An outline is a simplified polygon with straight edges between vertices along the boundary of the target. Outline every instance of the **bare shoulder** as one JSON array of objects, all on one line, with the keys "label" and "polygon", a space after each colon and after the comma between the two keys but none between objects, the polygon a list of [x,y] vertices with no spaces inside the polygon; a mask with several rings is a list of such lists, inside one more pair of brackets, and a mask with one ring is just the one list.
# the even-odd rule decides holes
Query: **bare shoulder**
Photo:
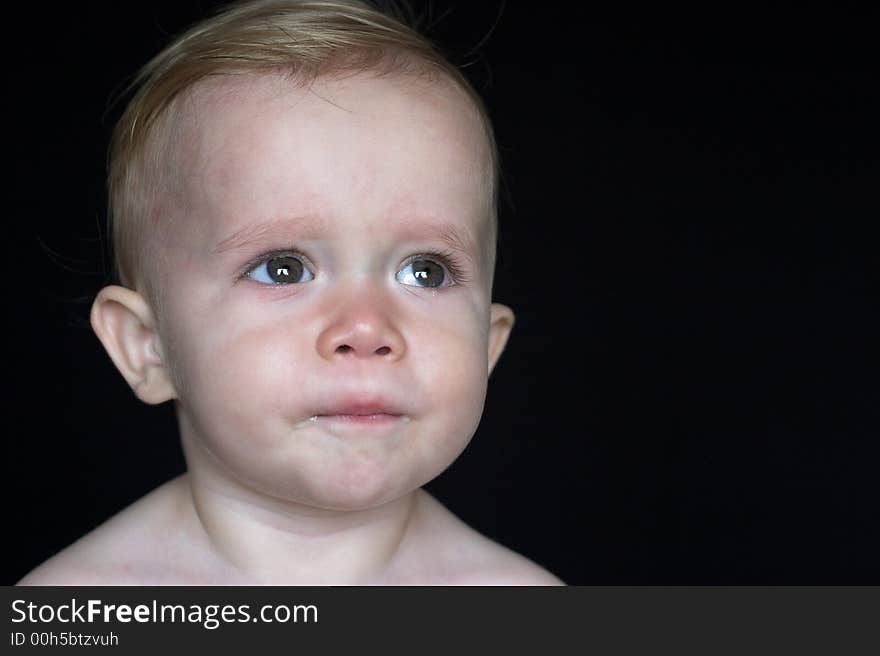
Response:
[{"label": "bare shoulder", "polygon": [[174,533],[171,529],[175,522],[175,500],[182,479],[174,479],[152,491],[37,567],[20,580],[17,585],[35,586],[54,585],[68,586],[79,585],[139,585],[156,582],[149,572],[156,568],[158,554],[168,555],[169,547],[168,536]]},{"label": "bare shoulder", "polygon": [[415,531],[415,542],[421,555],[414,567],[421,570],[431,582],[446,585],[503,586],[534,586],[565,585],[560,579],[536,563],[481,534],[466,524],[426,492],[422,491],[419,498],[419,517]]}]

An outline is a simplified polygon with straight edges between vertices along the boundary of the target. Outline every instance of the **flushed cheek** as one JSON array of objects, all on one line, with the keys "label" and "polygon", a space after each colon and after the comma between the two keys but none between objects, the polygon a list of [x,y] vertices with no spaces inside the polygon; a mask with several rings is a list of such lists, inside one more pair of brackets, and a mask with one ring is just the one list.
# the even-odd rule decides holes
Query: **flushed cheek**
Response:
[{"label": "flushed cheek", "polygon": [[271,434],[266,431],[265,423],[277,420],[280,413],[288,415],[295,410],[300,391],[302,377],[296,374],[303,368],[303,355],[295,340],[279,338],[277,329],[247,330],[236,331],[230,326],[221,326],[219,331],[194,334],[187,340],[191,355],[188,359],[190,363],[182,374],[184,388],[180,398],[201,420],[210,435],[227,435],[231,439],[252,444],[268,441]]},{"label": "flushed cheek", "polygon": [[473,341],[450,344],[431,353],[432,358],[422,369],[422,382],[426,403],[431,410],[426,419],[435,426],[435,434],[432,439],[425,441],[425,449],[447,452],[461,450],[475,431],[482,413],[486,390],[485,356],[473,347]]}]

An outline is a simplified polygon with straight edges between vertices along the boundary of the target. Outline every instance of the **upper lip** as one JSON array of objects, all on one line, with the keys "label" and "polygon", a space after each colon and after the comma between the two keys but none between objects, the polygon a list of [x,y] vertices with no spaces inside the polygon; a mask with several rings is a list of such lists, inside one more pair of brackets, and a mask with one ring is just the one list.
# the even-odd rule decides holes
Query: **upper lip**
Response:
[{"label": "upper lip", "polygon": [[358,415],[365,416],[378,414],[397,415],[403,415],[404,413],[400,406],[392,402],[383,399],[369,398],[348,398],[332,402],[320,408],[316,414],[318,416],[351,415]]}]

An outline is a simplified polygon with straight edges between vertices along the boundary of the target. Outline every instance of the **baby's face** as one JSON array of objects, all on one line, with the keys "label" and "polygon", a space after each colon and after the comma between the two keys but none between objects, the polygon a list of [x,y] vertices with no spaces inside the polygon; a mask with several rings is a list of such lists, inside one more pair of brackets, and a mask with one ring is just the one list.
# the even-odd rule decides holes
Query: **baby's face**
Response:
[{"label": "baby's face", "polygon": [[476,430],[482,411],[489,369],[490,265],[487,256],[490,170],[488,146],[475,111],[452,85],[361,74],[342,80],[320,79],[309,91],[274,77],[243,77],[198,90],[182,116],[180,195],[166,199],[152,274],[162,300],[156,311],[161,349],[176,389],[180,422],[188,457],[277,497],[327,508],[362,508],[392,500],[434,478],[456,458]]}]

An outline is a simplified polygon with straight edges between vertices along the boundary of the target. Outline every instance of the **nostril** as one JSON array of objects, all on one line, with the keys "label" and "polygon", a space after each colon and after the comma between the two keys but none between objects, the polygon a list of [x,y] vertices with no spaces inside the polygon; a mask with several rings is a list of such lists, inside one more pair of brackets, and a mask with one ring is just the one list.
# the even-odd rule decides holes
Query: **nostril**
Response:
[{"label": "nostril", "polygon": [[391,348],[386,346],[380,348],[375,351],[379,355],[385,355],[389,353],[391,349],[389,349]]},{"label": "nostril", "polygon": [[353,348],[348,345],[342,345],[337,348],[338,353],[339,352],[346,353],[352,350],[352,349]]}]

